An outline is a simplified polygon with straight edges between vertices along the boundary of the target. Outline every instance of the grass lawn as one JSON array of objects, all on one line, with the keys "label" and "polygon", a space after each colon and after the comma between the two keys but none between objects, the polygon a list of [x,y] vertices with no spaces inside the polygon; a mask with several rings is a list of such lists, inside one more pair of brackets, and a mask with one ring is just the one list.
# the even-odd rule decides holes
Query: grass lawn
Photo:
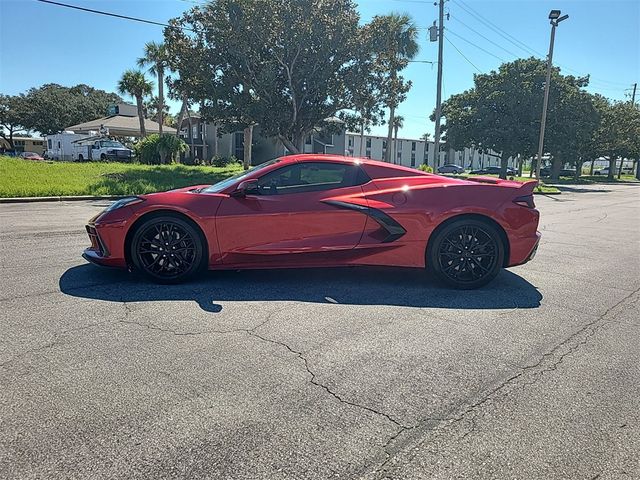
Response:
[{"label": "grass lawn", "polygon": [[[561,193],[559,189],[553,186],[547,185],[543,182],[540,182],[538,186],[534,189],[534,193],[549,194],[557,194]],[[536,179],[525,176],[507,177],[520,182],[524,182],[534,180]],[[470,177],[477,176],[492,177],[498,178],[498,175],[490,175],[486,174],[482,175],[476,175],[466,174],[459,177]]]},{"label": "grass lawn", "polygon": [[88,195],[125,195],[146,193],[199,184],[211,184],[239,172],[242,167],[238,164],[221,167],[188,166],[176,164],[170,165],[149,165],[122,163],[105,163],[43,162],[23,160],[9,157],[0,156],[0,198],[17,197]]},{"label": "grass lawn", "polygon": [[616,175],[611,181],[607,176],[601,175],[587,176],[589,175],[583,175],[579,177],[577,183],[573,177],[561,177],[557,180],[548,179],[547,181],[551,183],[560,185],[569,184],[589,184],[612,183],[635,183],[640,182],[634,175],[629,175],[623,174],[619,180]]}]

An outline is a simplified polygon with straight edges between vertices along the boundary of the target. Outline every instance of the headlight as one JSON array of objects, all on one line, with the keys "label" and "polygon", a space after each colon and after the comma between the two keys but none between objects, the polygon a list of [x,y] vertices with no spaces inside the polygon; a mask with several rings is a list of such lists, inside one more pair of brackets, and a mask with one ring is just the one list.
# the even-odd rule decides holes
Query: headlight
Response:
[{"label": "headlight", "polygon": [[117,209],[144,201],[142,198],[136,197],[125,197],[114,202],[106,208],[104,212],[110,212]]}]

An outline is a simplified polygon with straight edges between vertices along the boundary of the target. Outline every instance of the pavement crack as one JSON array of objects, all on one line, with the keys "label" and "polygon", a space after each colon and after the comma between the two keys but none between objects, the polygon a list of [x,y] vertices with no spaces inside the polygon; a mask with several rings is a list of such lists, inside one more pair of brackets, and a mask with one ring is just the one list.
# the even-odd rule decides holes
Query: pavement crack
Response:
[{"label": "pavement crack", "polygon": [[[432,422],[433,418],[421,419],[413,428],[417,434],[421,433],[426,434],[410,450],[408,462],[414,457],[418,449],[426,445],[430,439],[429,434],[442,433],[453,425],[465,421],[469,421],[469,426],[457,441],[459,441],[478,430],[476,419],[480,413],[479,408],[491,403],[500,396],[506,396],[511,392],[510,388],[525,388],[538,382],[544,374],[556,370],[561,364],[589,341],[597,331],[609,323],[605,318],[615,309],[636,295],[640,290],[639,288],[630,293],[590,321],[540,357],[538,361],[533,364],[519,367],[519,371],[497,385],[475,402],[465,407],[457,413],[438,420],[434,425],[430,425],[426,428],[426,424]],[[373,467],[373,471],[384,475],[388,472],[387,467],[393,458],[390,454],[387,459],[376,467]],[[396,449],[407,448],[413,438],[407,438],[403,445]],[[637,298],[629,303],[635,305]],[[529,381],[525,381],[529,377],[534,377]]]},{"label": "pavement crack", "polygon": [[346,399],[326,385],[319,381],[316,373],[311,368],[307,359],[302,352],[294,349],[286,343],[263,336],[252,330],[246,330],[248,334],[263,341],[284,347],[288,351],[298,357],[302,362],[306,371],[310,377],[310,382],[314,385],[322,389],[338,401],[343,404],[347,405],[381,416],[396,426],[400,428],[400,432],[396,436],[403,431],[414,427],[404,425],[398,420],[386,413],[367,406]]},{"label": "pavement crack", "polygon": [[65,335],[74,332],[91,328],[111,322],[107,321],[102,321],[100,322],[93,323],[86,325],[65,329],[58,332],[54,332],[51,336],[50,340],[46,343],[37,347],[30,349],[16,355],[8,360],[0,363],[0,368],[8,368],[9,365],[23,357],[50,349],[59,344],[60,338]]}]

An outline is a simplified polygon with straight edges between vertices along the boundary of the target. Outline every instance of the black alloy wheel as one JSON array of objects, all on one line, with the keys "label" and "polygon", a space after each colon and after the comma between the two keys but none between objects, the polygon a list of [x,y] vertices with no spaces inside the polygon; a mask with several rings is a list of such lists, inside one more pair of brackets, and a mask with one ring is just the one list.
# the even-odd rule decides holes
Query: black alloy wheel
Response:
[{"label": "black alloy wheel", "polygon": [[136,231],[131,243],[131,258],[136,268],[154,281],[160,283],[179,283],[191,277],[202,269],[205,260],[202,236],[191,223],[178,217],[168,216],[152,218],[142,224]]},{"label": "black alloy wheel", "polygon": [[504,246],[499,233],[496,228],[488,223],[472,219],[462,219],[451,223],[438,232],[429,250],[427,261],[429,269],[444,283],[459,289],[473,289],[484,285],[491,281],[499,272],[504,262]]}]

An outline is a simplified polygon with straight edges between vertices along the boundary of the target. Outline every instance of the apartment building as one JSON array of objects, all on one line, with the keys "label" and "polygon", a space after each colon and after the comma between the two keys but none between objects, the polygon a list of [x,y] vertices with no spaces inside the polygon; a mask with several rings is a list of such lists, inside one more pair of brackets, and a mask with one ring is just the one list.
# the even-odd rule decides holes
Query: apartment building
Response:
[{"label": "apartment building", "polygon": [[[391,142],[392,154],[392,162],[400,165],[417,168],[421,164],[425,163],[431,166],[434,164],[435,150],[434,142],[419,139],[400,138]],[[500,156],[494,152],[484,152],[471,148],[465,148],[459,151],[451,149],[440,151],[437,166],[449,163],[457,164],[468,169],[477,169],[500,164]],[[387,147],[387,138],[382,136],[366,135],[361,137],[359,133],[351,132],[346,132],[346,142],[345,156],[359,156],[379,160],[384,160]],[[510,158],[509,167],[514,163]]]}]

